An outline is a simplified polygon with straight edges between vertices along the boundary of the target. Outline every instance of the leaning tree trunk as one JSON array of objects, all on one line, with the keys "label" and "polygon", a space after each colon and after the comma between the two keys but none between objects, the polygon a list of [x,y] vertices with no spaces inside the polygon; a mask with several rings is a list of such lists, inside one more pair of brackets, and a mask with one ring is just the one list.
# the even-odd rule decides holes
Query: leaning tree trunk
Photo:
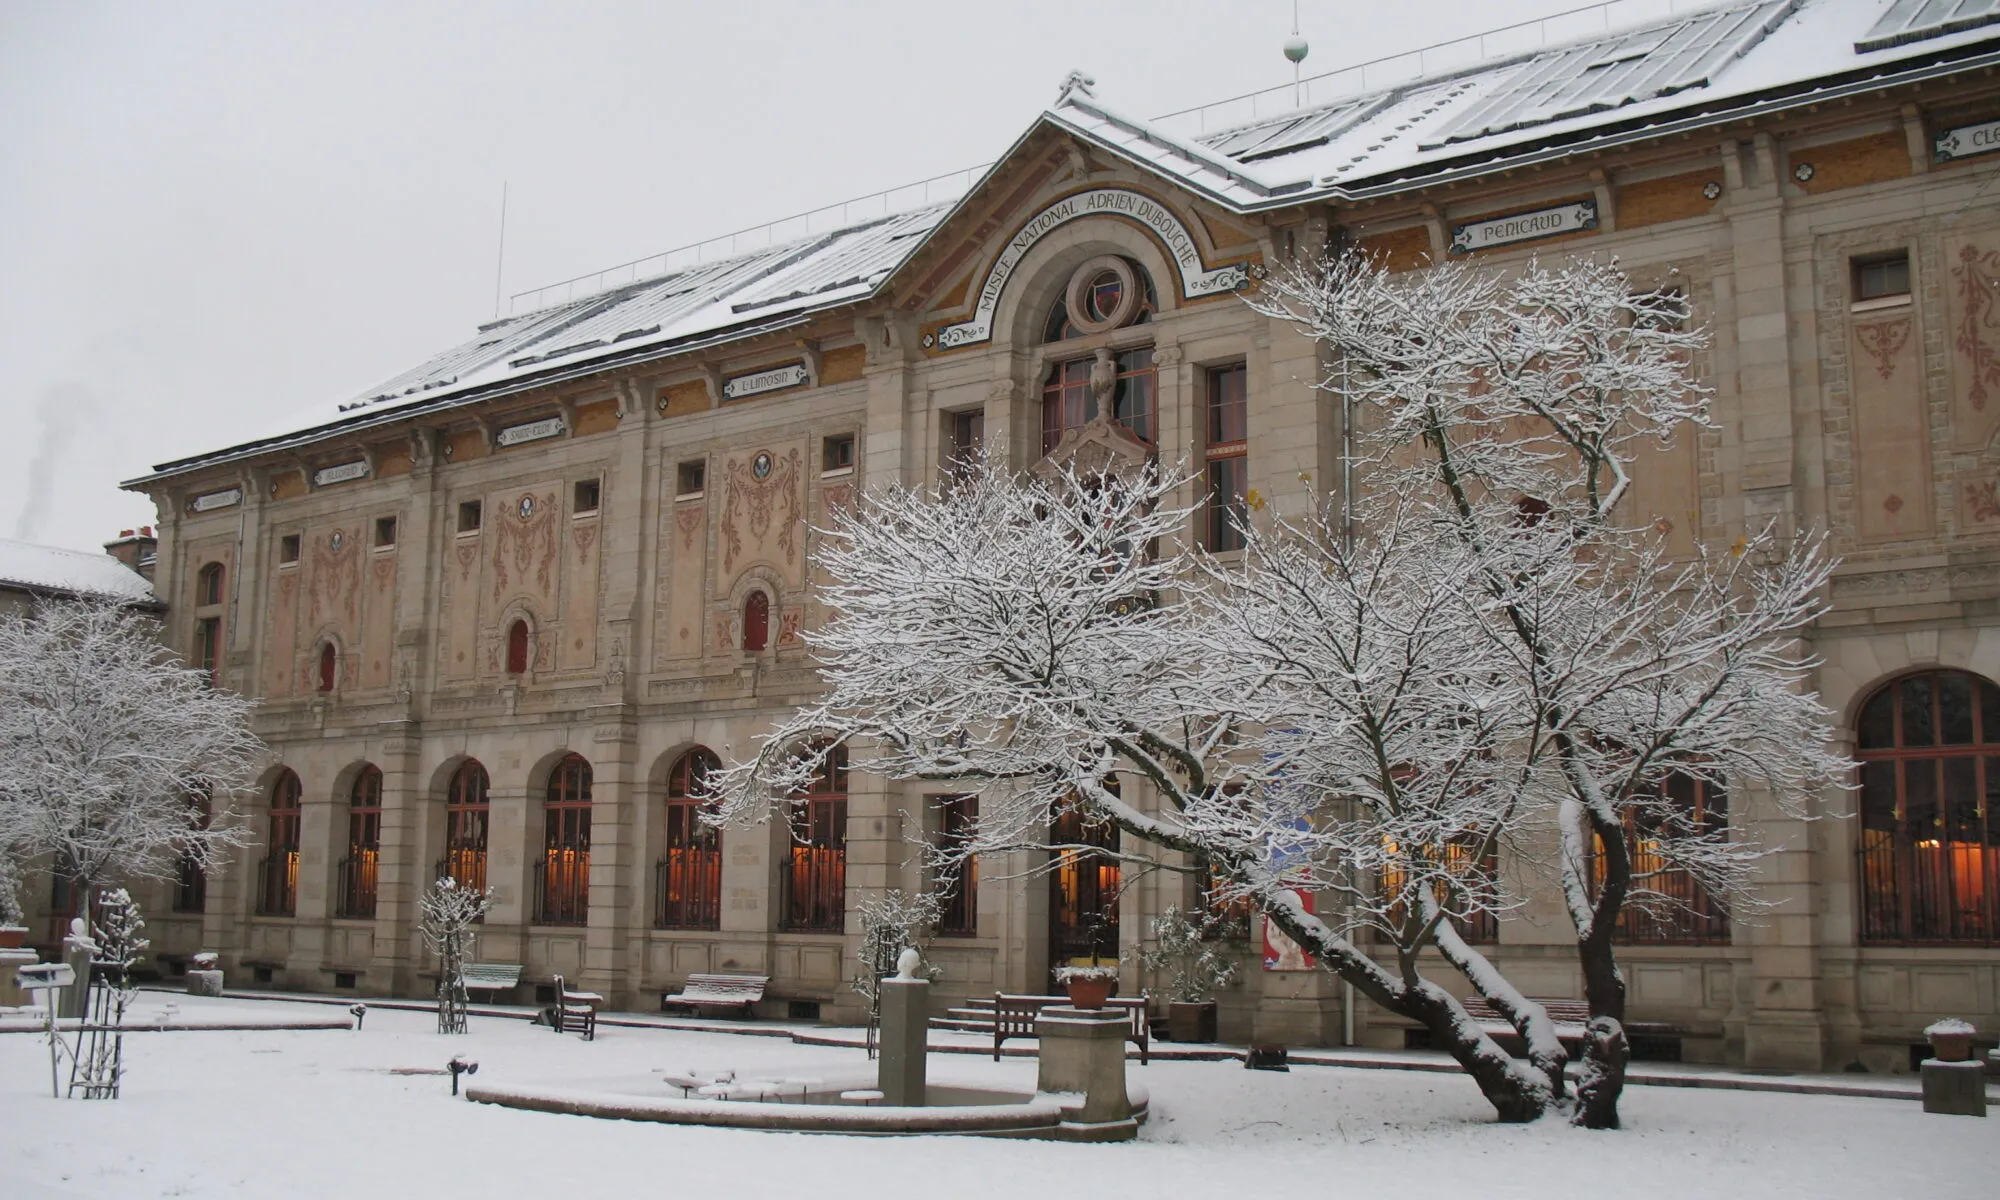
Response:
[{"label": "leaning tree trunk", "polygon": [[1422,1024],[1429,1032],[1432,1046],[1451,1055],[1475,1082],[1502,1122],[1523,1123],[1540,1119],[1557,1101],[1543,1079],[1520,1064],[1472,1021],[1455,999],[1434,983],[1421,979],[1406,984],[1376,968],[1345,945],[1332,945],[1283,905],[1262,903],[1258,905],[1294,941],[1313,950],[1323,964],[1371,1000],[1398,1015]]}]

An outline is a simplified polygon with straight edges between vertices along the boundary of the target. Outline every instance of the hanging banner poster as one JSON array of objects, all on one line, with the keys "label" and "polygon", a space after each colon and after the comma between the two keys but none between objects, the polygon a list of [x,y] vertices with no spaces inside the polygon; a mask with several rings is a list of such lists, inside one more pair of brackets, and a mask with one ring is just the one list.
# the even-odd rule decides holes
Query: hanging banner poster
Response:
[{"label": "hanging banner poster", "polygon": [[[1262,969],[1273,972],[1295,972],[1316,970],[1316,959],[1279,928],[1267,914],[1261,918],[1263,928],[1262,945]],[[1293,893],[1306,913],[1314,912],[1314,893],[1295,889]]]}]

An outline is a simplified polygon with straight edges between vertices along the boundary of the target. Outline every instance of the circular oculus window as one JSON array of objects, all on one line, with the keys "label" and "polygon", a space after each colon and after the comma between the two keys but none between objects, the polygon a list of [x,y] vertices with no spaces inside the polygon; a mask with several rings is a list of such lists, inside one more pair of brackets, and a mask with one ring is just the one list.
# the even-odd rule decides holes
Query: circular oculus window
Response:
[{"label": "circular oculus window", "polygon": [[1083,334],[1096,334],[1127,325],[1138,315],[1144,292],[1133,266],[1122,258],[1108,255],[1085,261],[1071,276],[1065,298],[1066,311],[1071,325]]}]

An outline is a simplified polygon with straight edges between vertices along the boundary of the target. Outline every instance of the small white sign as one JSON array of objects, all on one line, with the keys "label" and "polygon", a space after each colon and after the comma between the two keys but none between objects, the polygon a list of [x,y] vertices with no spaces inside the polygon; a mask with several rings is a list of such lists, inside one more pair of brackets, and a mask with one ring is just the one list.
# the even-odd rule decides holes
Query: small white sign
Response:
[{"label": "small white sign", "polygon": [[724,382],[722,391],[724,400],[733,400],[803,385],[810,380],[805,363],[798,363],[730,378]]},{"label": "small white sign", "polygon": [[1459,255],[1494,247],[1530,241],[1595,229],[1599,223],[1595,200],[1584,200],[1575,203],[1503,216],[1453,227],[1449,253]]},{"label": "small white sign", "polygon": [[1934,141],[1934,160],[1941,163],[1993,152],[2000,149],[2000,120],[1946,129],[1937,134]]},{"label": "small white sign", "polygon": [[315,486],[326,486],[364,478],[369,475],[369,468],[365,459],[323,468],[315,472],[313,479]]},{"label": "small white sign", "polygon": [[561,436],[566,431],[562,416],[552,416],[544,419],[500,429],[495,438],[496,445],[504,448],[538,440]]},{"label": "small white sign", "polygon": [[240,503],[243,493],[239,487],[198,495],[189,504],[190,511],[197,514],[230,507]]}]

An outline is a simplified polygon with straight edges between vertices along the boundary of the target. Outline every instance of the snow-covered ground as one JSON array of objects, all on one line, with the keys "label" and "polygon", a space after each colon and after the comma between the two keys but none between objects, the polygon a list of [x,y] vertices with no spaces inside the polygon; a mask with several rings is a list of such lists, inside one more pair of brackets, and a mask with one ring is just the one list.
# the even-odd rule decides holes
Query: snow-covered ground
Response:
[{"label": "snow-covered ground", "polygon": [[[825,1198],[902,1196],[1197,1195],[1244,1189],[1275,1193],[1424,1196],[1813,1197],[1992,1197],[2000,1186],[2000,1123],[1926,1115],[1911,1101],[1644,1087],[1628,1090],[1624,1133],[1584,1133],[1552,1121],[1524,1128],[1495,1125],[1468,1080],[1448,1075],[1302,1066],[1288,1074],[1244,1071],[1237,1063],[1160,1062],[1130,1069],[1151,1088],[1155,1116],[1136,1143],[1101,1146],[956,1138],[874,1139],[677,1127],[513,1111],[451,1099],[449,1080],[437,1072],[456,1053],[479,1061],[478,1081],[624,1088],[650,1074],[715,1067],[778,1075],[830,1075],[868,1067],[859,1050],[797,1045],[783,1039],[605,1026],[592,1044],[516,1020],[474,1017],[469,1037],[440,1037],[429,1014],[371,1009],[361,1032],[239,1031],[136,1035],[128,1043],[126,1095],[116,1102],[51,1101],[44,1043],[32,1034],[0,1034],[0,1198],[22,1200],[80,1197],[411,1197],[704,1195]],[[934,1055],[932,1076],[1032,1087],[1033,1062]],[[325,1007],[271,1002],[270,1011],[321,1017]]]}]

